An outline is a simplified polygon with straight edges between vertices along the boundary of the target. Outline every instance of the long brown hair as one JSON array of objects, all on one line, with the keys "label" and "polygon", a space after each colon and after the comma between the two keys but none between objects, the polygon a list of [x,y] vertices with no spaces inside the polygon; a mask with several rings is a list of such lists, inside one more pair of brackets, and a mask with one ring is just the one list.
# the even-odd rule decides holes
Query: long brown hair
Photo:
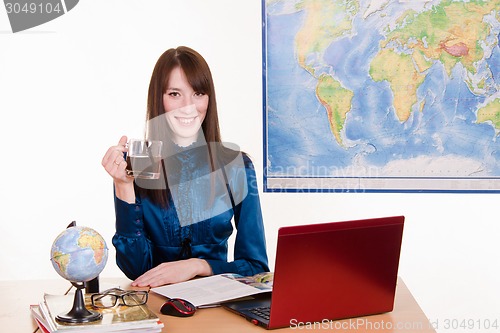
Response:
[{"label": "long brown hair", "polygon": [[[208,108],[203,122],[201,126],[202,132],[210,154],[210,158],[208,161],[212,171],[215,170],[214,160],[216,152],[210,149],[212,143],[220,144],[221,140],[214,84],[210,69],[204,58],[197,51],[185,46],[181,46],[166,50],[159,58],[156,63],[151,78],[148,91],[146,121],[146,131],[145,135],[147,140],[165,140],[165,131],[168,131],[168,126],[162,126],[162,130],[155,130],[152,120],[157,118],[165,113],[163,102],[163,97],[168,86],[168,80],[173,69],[178,67],[182,69],[189,83],[192,87],[194,91],[206,94],[209,98]],[[163,189],[151,189],[156,187],[142,187],[136,186],[136,190],[142,195],[148,196],[153,201],[163,206],[168,206],[168,192],[169,190],[166,176],[164,173],[158,182]],[[164,169],[165,174],[165,163],[162,162]],[[167,151],[166,156],[171,155]]]}]

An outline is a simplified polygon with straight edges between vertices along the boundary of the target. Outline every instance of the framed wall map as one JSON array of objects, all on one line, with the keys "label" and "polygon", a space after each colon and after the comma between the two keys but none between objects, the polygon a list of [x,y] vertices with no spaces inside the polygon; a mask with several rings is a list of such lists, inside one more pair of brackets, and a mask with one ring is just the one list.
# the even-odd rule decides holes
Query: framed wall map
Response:
[{"label": "framed wall map", "polygon": [[264,173],[264,191],[379,192],[500,192],[500,4],[500,0],[481,1],[477,0],[263,0]]}]

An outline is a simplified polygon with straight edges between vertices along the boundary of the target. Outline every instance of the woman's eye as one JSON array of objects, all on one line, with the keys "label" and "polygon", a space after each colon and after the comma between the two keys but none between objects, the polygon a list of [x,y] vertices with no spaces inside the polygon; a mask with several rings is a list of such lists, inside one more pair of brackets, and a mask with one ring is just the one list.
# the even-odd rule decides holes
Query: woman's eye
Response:
[{"label": "woman's eye", "polygon": [[195,96],[201,97],[199,96],[203,96],[206,94],[201,92],[197,92],[196,91]]},{"label": "woman's eye", "polygon": [[177,92],[171,92],[170,91],[169,96],[171,96],[176,97],[181,95]]}]

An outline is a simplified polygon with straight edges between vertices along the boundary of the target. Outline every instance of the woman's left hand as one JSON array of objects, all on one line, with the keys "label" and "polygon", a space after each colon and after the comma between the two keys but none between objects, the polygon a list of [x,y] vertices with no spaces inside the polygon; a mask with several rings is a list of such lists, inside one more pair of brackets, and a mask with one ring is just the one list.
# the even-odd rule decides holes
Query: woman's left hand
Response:
[{"label": "woman's left hand", "polygon": [[171,284],[186,281],[198,276],[207,276],[212,275],[211,267],[206,260],[195,258],[190,259],[163,263],[151,269],[132,282],[131,286],[142,287],[146,286],[155,287],[167,284]]}]

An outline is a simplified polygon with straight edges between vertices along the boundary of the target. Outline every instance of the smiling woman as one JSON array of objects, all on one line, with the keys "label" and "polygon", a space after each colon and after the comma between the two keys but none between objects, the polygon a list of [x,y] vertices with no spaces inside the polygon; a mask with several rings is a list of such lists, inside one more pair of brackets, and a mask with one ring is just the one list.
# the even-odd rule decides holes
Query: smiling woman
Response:
[{"label": "smiling woman", "polygon": [[[113,239],[118,267],[133,281],[134,286],[156,286],[183,281],[198,276],[225,273],[248,275],[269,271],[265,242],[265,235],[254,167],[247,155],[222,144],[220,134],[214,85],[209,67],[202,56],[191,48],[181,46],[164,52],[157,61],[151,77],[148,95],[147,121],[145,140],[162,140],[162,175],[157,180],[145,180],[128,177],[125,172],[126,164],[123,157],[127,152],[127,137],[123,136],[117,145],[109,148],[102,161],[105,170],[113,177],[115,193],[116,231]],[[234,247],[234,261],[228,262],[228,239],[233,230],[231,221],[233,217],[237,231]]]}]

